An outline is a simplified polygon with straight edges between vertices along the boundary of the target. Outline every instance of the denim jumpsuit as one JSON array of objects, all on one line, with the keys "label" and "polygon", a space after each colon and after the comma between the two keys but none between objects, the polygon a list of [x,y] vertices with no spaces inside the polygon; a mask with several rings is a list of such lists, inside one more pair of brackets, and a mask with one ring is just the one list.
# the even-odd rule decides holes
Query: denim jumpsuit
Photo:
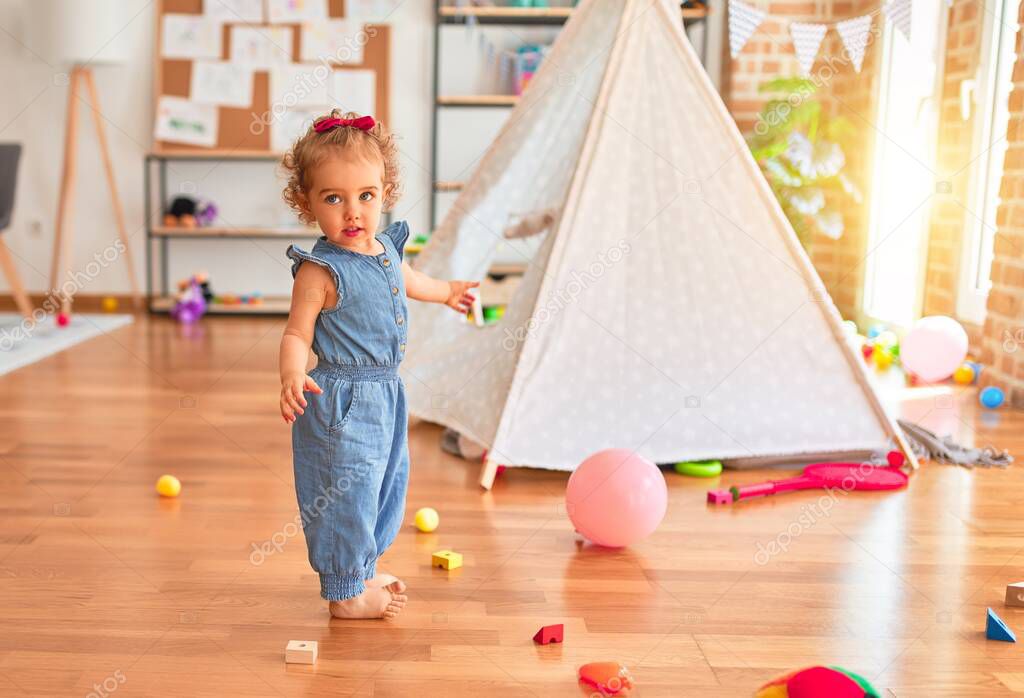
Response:
[{"label": "denim jumpsuit", "polygon": [[293,278],[304,261],[322,265],[330,272],[337,289],[338,302],[334,307],[322,310],[316,321],[312,347],[320,362],[309,374],[323,390],[323,394],[305,393],[308,405],[293,424],[292,442],[296,491],[310,563],[320,577],[321,595],[328,600],[345,600],[363,592],[364,581],[374,577],[377,558],[393,543],[403,519],[409,467],[406,398],[397,370],[406,350],[408,316],[401,264],[409,231],[406,222],[395,222],[376,235],[386,251],[376,256],[356,253],[320,237],[309,253],[291,244],[288,249]]}]

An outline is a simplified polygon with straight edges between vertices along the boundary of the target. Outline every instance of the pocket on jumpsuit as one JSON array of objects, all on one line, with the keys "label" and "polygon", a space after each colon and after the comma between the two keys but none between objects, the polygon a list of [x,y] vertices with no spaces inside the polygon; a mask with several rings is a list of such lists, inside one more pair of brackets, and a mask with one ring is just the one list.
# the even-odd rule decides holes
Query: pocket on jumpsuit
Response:
[{"label": "pocket on jumpsuit", "polygon": [[340,434],[351,416],[359,397],[359,383],[345,380],[339,380],[335,382],[337,392],[333,395],[331,403],[336,420],[328,426],[328,431],[332,436]]}]

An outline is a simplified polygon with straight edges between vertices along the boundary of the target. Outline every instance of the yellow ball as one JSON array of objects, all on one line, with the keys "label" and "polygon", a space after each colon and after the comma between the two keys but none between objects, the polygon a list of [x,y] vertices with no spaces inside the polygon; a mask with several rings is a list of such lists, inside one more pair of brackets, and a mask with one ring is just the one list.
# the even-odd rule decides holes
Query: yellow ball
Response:
[{"label": "yellow ball", "polygon": [[118,303],[117,298],[108,296],[102,300],[102,309],[106,312],[111,313],[116,311],[118,307]]},{"label": "yellow ball", "polygon": [[171,475],[163,475],[158,480],[156,484],[156,490],[161,496],[170,497],[177,497],[181,490],[181,483],[177,478]]},{"label": "yellow ball", "polygon": [[434,509],[429,507],[425,507],[418,510],[415,515],[415,525],[419,531],[427,533],[434,531],[439,524],[439,513]]},{"label": "yellow ball", "polygon": [[893,355],[886,349],[876,346],[874,351],[872,353],[872,358],[877,369],[880,370],[886,370],[893,364]]},{"label": "yellow ball", "polygon": [[968,364],[963,364],[956,369],[953,375],[954,380],[957,384],[966,385],[973,383],[975,376],[974,368]]}]

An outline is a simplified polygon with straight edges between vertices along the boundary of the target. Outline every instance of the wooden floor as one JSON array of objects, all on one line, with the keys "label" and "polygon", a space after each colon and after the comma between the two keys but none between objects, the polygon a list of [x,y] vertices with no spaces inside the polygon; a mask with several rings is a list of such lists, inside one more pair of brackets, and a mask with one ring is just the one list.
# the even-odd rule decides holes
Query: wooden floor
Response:
[{"label": "wooden floor", "polygon": [[[798,493],[716,509],[705,505],[706,482],[669,475],[670,507],[661,528],[647,540],[621,552],[596,549],[578,542],[563,510],[564,474],[508,470],[489,494],[476,488],[477,467],[441,453],[438,428],[423,424],[412,429],[412,476],[407,511],[429,505],[440,510],[442,526],[432,535],[405,528],[384,562],[410,584],[410,605],[396,622],[330,622],[305,554],[292,483],[289,430],[278,415],[276,357],[283,321],[272,318],[216,318],[190,329],[143,317],[139,322],[0,379],[0,695],[64,696],[587,696],[574,678],[578,664],[610,658],[631,667],[641,696],[746,696],[777,672],[812,663],[839,664],[869,677],[885,697],[994,696],[1024,693],[1024,653],[1019,645],[984,640],[985,606],[993,606],[1017,631],[1024,631],[1024,610],[1003,608],[1004,585],[1024,579],[1024,468],[977,471],[926,463],[905,492],[840,494],[827,512],[813,507],[821,493]],[[972,396],[925,393],[904,409],[906,415],[964,438],[1024,451],[1024,416],[1006,411],[977,413]],[[289,639],[319,641],[320,657],[316,667],[285,665],[282,654]],[[429,567],[430,553],[443,547],[463,552],[466,566],[451,573]],[[155,497],[152,484],[165,471],[181,477],[185,489],[177,501]],[[535,646],[530,639],[540,624],[565,623],[565,645]],[[724,485],[762,480],[765,472],[726,476]],[[772,540],[787,550],[767,553]]]}]

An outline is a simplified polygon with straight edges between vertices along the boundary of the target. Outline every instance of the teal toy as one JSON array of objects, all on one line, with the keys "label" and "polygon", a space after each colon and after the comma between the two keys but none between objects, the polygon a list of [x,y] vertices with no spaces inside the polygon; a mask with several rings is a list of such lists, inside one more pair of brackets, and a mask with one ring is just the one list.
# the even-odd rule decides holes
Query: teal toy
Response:
[{"label": "teal toy", "polygon": [[707,478],[716,477],[721,474],[723,467],[721,461],[714,460],[708,461],[681,462],[675,464],[674,468],[676,472],[682,475],[693,477]]}]

